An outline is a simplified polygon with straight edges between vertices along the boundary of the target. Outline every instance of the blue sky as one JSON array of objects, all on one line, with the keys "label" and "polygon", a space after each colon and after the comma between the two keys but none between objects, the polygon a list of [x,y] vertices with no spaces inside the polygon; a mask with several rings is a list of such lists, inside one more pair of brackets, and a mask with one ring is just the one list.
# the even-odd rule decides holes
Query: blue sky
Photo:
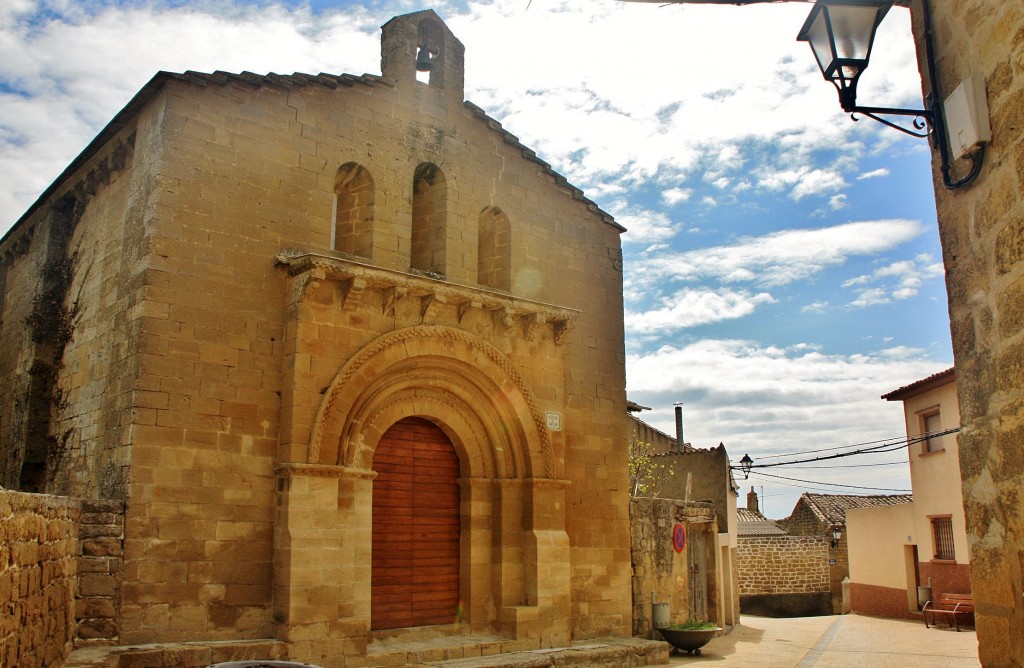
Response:
[{"label": "blue sky", "polygon": [[[466,46],[466,94],[628,228],[624,243],[629,398],[654,409],[642,417],[664,431],[673,432],[672,403],[684,402],[685,439],[700,448],[725,443],[734,461],[898,437],[904,430],[901,410],[878,395],[951,366],[952,356],[927,144],[864,119],[854,122],[840,110],[834,89],[821,78],[807,45],[794,41],[809,5],[793,2],[745,7],[622,3],[614,0],[464,0],[431,4]],[[0,231],[9,227],[109,119],[158,70],[379,73],[379,28],[389,17],[428,6],[407,1],[299,2],[5,0],[0,6]],[[895,463],[884,466],[773,470],[815,485],[752,476],[770,516],[786,516],[802,490],[878,494],[909,487],[902,455],[840,459],[841,465]],[[894,8],[881,26],[871,66],[861,81],[860,101],[875,106],[920,106],[920,86],[906,9]]]}]

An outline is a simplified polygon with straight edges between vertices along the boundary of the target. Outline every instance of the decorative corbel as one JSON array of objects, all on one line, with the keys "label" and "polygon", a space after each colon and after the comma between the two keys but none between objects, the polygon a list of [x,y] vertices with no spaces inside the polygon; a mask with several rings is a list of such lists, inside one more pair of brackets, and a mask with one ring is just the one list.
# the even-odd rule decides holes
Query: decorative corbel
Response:
[{"label": "decorative corbel", "polygon": [[435,318],[441,305],[447,303],[447,298],[439,293],[435,292],[421,297],[421,322]]},{"label": "decorative corbel", "polygon": [[342,309],[355,308],[361,304],[363,295],[367,284],[363,278],[353,277],[343,282],[342,287],[341,305]]},{"label": "decorative corbel", "polygon": [[462,302],[458,306],[458,315],[459,323],[461,324],[467,314],[474,309],[480,309],[482,305],[481,301],[470,300]]},{"label": "decorative corbel", "polygon": [[406,287],[394,286],[382,289],[383,299],[383,314],[390,317],[394,317],[397,302],[408,294],[408,290]]},{"label": "decorative corbel", "polygon": [[553,335],[553,339],[556,346],[560,346],[564,344],[570,332],[574,329],[576,322],[576,318],[567,318],[563,319],[552,321]]},{"label": "decorative corbel", "polygon": [[535,340],[537,333],[546,322],[545,316],[541,313],[534,313],[521,316],[520,319],[523,329],[523,335],[525,340],[531,342]]}]

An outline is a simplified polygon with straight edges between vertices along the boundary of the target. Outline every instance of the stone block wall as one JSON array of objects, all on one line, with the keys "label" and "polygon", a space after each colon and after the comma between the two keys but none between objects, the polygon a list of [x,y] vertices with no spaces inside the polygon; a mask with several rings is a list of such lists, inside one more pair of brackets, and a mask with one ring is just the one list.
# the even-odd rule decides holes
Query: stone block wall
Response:
[{"label": "stone block wall", "polygon": [[71,649],[74,628],[76,559],[78,551],[78,519],[80,515],[79,501],[60,497],[19,493],[0,489],[0,666],[60,666]]},{"label": "stone block wall", "polygon": [[688,538],[697,532],[704,532],[705,544],[708,548],[708,618],[713,621],[721,619],[715,590],[716,568],[714,542],[717,531],[714,508],[711,504],[687,502],[669,499],[633,498],[630,502],[633,614],[633,636],[650,636],[652,625],[652,601],[669,604],[670,620],[672,624],[684,623],[691,618],[689,554],[693,541],[688,540],[683,552],[676,551],[673,544],[673,529],[677,523],[684,525]]},{"label": "stone block wall", "polygon": [[739,542],[738,553],[740,577],[740,594],[782,594],[824,592],[830,591],[828,556],[828,543],[825,538],[814,536],[772,536],[743,538]]},{"label": "stone block wall", "polygon": [[[953,190],[943,188],[937,152],[933,151],[933,174],[939,231],[943,252],[962,429],[959,435],[960,462],[981,663],[986,666],[1024,666],[1024,504],[1021,499],[1024,476],[1020,455],[1024,442],[1024,211],[1024,12],[1022,3],[1002,0],[929,1],[940,99],[945,99],[966,77],[977,76],[984,80],[992,134],[979,177],[970,187]],[[927,72],[923,35],[925,2],[911,3],[921,72]],[[970,162],[961,160],[951,164],[953,179],[967,174]]]},{"label": "stone block wall", "polygon": [[77,564],[79,588],[75,611],[78,639],[100,641],[113,640],[118,637],[117,616],[120,590],[123,574],[124,503],[119,501],[82,501],[82,510],[79,529],[80,549]]}]

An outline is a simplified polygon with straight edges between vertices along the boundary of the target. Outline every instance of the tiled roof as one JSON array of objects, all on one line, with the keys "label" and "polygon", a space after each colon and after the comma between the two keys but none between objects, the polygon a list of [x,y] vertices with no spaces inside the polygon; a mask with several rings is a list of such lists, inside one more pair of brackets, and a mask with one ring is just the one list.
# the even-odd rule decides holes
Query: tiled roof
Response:
[{"label": "tiled roof", "polygon": [[913,498],[911,494],[891,495],[837,495],[804,493],[797,504],[805,503],[820,520],[829,525],[845,525],[845,513],[847,509],[879,507],[899,505],[912,502]]},{"label": "tiled roof", "polygon": [[881,398],[890,401],[894,401],[903,400],[917,395],[946,384],[955,380],[955,367],[937,373],[882,395]]},{"label": "tiled roof", "polygon": [[764,515],[757,511],[750,510],[746,508],[737,508],[737,520],[743,522],[764,521],[768,521]]},{"label": "tiled roof", "polygon": [[745,508],[737,508],[737,534],[740,536],[759,536],[786,535],[786,531],[779,527],[775,522],[764,517],[760,512],[749,510]]},{"label": "tiled roof", "polygon": [[[394,87],[393,82],[378,75],[364,74],[360,76],[347,74],[336,75],[323,73],[315,75],[300,73],[285,75],[270,73],[263,75],[250,72],[232,73],[220,71],[205,73],[190,71],[179,73],[160,71],[136,93],[133,97],[96,136],[11,227],[0,240],[4,241],[28,219],[56,190],[68,178],[93,156],[112,138],[128,125],[135,115],[151,101],[168,81],[180,81],[201,87],[236,83],[257,88],[266,86],[287,89],[309,86],[320,86],[332,89],[353,87],[357,85]],[[621,232],[626,231],[611,215],[600,208],[546,162],[539,158],[535,152],[522,144],[516,136],[504,129],[498,121],[489,116],[479,107],[466,100],[464,106],[491,129],[500,134],[504,143],[520,151],[524,158],[538,165],[542,172],[551,177],[555,185],[568,191],[571,197],[580,202],[590,211]]]}]

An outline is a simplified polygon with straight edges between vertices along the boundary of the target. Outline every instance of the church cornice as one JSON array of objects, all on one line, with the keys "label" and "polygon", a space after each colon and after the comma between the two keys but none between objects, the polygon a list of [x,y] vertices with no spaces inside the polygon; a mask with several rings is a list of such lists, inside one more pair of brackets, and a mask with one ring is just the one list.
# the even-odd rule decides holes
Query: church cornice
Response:
[{"label": "church cornice", "polygon": [[489,313],[497,323],[507,328],[517,327],[523,340],[534,341],[543,327],[549,327],[555,344],[562,345],[577,322],[579,311],[519,297],[481,287],[453,283],[434,276],[386,269],[351,259],[298,251],[285,251],[275,258],[277,265],[284,267],[293,280],[289,303],[296,304],[302,302],[309,288],[314,282],[325,280],[336,282],[341,286],[341,307],[347,309],[358,308],[363,302],[363,296],[368,289],[381,291],[382,315],[393,315],[398,300],[411,298],[419,301],[420,322],[432,321],[438,310],[445,305],[455,307],[460,322],[475,310]]}]

